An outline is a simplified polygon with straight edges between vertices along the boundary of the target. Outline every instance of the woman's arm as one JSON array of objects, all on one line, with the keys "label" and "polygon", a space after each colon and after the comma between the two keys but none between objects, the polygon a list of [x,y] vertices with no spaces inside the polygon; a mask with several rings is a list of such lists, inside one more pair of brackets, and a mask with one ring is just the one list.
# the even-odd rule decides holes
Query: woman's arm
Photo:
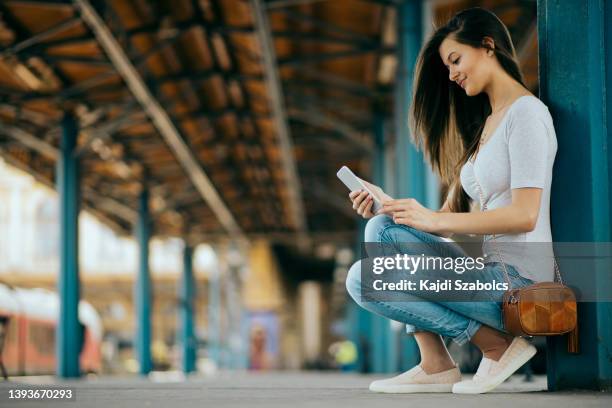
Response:
[{"label": "woman's arm", "polygon": [[[451,213],[450,208],[448,196],[443,205],[437,212],[440,213]],[[445,238],[450,238],[453,234],[453,232],[444,232],[440,231],[435,234]]]},{"label": "woman's arm", "polygon": [[383,207],[378,213],[389,214],[397,224],[407,225],[423,231],[446,237],[451,233],[464,234],[492,234],[515,233],[533,231],[538,217],[542,188],[518,188],[512,190],[512,203],[508,206],[483,212],[458,213],[438,211],[433,211],[423,206],[416,200],[411,198],[393,200],[383,203]]},{"label": "woman's arm", "polygon": [[508,206],[482,212],[461,213],[437,212],[437,230],[444,234],[450,233],[469,234],[498,234],[528,232],[534,229],[538,218],[542,189],[538,188],[518,188],[512,190],[512,203]]}]

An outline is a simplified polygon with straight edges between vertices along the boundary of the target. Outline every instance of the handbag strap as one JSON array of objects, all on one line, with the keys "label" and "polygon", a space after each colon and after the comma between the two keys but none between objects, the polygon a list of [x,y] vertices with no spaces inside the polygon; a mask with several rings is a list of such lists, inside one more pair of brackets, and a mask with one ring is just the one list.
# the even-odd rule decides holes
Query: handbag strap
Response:
[{"label": "handbag strap", "polygon": [[[481,212],[487,211],[487,205],[485,201],[484,202],[484,197],[481,189],[480,184],[477,179],[475,169],[473,169],[473,176],[476,183],[477,190],[479,195]],[[508,284],[509,289],[512,287],[511,283],[507,269],[506,265],[502,258],[498,248],[495,247],[499,259],[503,266],[505,279]],[[563,281],[559,269],[558,265],[554,256],[553,255],[553,260],[555,275],[556,280],[563,285]],[[494,241],[496,235],[491,233],[492,237],[491,241]]]}]

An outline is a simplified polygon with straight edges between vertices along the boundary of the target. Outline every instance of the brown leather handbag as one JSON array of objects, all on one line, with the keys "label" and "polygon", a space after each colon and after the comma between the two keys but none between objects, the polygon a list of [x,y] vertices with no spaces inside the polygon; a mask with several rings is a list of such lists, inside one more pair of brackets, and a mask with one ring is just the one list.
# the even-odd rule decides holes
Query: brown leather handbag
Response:
[{"label": "brown leather handbag", "polygon": [[[502,303],[502,311],[504,327],[510,333],[516,336],[546,336],[568,334],[567,350],[571,353],[579,353],[577,316],[577,305],[575,295],[571,288],[564,286],[556,260],[553,258],[555,273],[555,282],[541,282],[518,288],[512,288],[506,265],[497,249],[497,254],[504,270],[505,279],[509,289],[504,293]],[[476,181],[481,203],[481,210],[486,211],[487,207],[478,181]]]},{"label": "brown leather handbag", "polygon": [[[559,335],[568,333],[568,353],[579,353],[577,317],[577,304],[573,290],[563,284],[555,261],[555,267],[557,282],[541,282],[519,288],[511,288],[503,294],[502,310],[504,326],[507,331],[518,336],[542,336]],[[507,281],[510,288],[510,283],[505,266],[502,260]]]}]

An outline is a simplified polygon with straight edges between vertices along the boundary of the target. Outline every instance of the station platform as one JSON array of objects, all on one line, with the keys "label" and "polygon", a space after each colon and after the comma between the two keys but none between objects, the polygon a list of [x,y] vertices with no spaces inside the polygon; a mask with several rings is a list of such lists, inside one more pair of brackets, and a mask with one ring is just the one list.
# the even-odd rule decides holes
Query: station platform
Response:
[{"label": "station platform", "polygon": [[524,375],[515,375],[491,393],[474,396],[447,394],[413,394],[395,395],[371,393],[367,384],[383,375],[366,375],[305,371],[279,371],[261,373],[245,372],[220,372],[212,376],[193,375],[186,378],[179,372],[152,373],[149,378],[131,377],[88,377],[80,380],[60,381],[52,377],[16,377],[7,382],[0,383],[1,394],[5,399],[7,389],[21,386],[51,384],[74,388],[76,396],[75,402],[24,401],[12,403],[7,400],[0,401],[0,406],[39,407],[71,406],[76,407],[109,407],[116,408],[140,406],[145,407],[285,407],[349,407],[353,408],[378,406],[391,407],[423,406],[460,408],[493,406],[497,408],[523,406],[535,406],[539,408],[580,406],[585,407],[612,407],[612,394],[607,393],[582,391],[547,392],[545,376],[535,376],[533,382],[524,382]]}]

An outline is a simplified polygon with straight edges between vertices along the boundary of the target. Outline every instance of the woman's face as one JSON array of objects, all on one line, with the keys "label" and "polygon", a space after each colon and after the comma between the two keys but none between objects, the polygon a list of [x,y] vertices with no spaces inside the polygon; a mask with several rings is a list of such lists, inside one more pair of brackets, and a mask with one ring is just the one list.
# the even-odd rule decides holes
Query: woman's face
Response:
[{"label": "woman's face", "polygon": [[475,48],[471,46],[459,43],[449,36],[444,39],[439,48],[440,57],[449,70],[449,80],[454,82],[464,90],[468,96],[472,96],[480,94],[488,83],[490,79],[492,70],[492,63],[495,58],[487,55],[487,50],[484,48]]}]

